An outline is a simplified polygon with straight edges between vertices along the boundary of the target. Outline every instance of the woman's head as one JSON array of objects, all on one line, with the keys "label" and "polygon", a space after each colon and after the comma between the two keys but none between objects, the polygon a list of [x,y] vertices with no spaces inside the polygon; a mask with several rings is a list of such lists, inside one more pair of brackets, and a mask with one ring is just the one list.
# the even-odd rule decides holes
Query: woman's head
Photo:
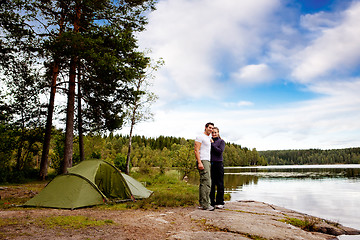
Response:
[{"label": "woman's head", "polygon": [[220,138],[219,132],[219,128],[218,127],[214,127],[212,133],[212,137],[214,138],[219,137]]}]

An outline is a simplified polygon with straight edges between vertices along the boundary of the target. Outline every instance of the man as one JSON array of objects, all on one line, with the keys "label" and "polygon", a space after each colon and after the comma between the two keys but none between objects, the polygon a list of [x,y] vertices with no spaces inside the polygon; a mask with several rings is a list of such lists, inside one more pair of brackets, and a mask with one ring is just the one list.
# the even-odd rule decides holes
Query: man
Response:
[{"label": "man", "polygon": [[199,195],[199,203],[201,208],[205,210],[213,211],[214,207],[210,203],[210,196],[209,198],[211,187],[210,164],[211,140],[211,134],[214,127],[213,123],[210,122],[205,125],[205,129],[204,133],[199,136],[195,138],[195,145],[194,147],[195,157],[197,161],[197,166],[200,174]]}]

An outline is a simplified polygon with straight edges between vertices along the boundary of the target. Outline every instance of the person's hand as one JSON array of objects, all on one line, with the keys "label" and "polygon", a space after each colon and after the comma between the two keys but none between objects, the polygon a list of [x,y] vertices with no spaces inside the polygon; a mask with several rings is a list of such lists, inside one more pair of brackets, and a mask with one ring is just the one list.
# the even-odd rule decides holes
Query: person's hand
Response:
[{"label": "person's hand", "polygon": [[214,143],[213,139],[211,137],[210,142],[213,143]]},{"label": "person's hand", "polygon": [[204,167],[201,161],[199,164],[198,162],[198,169],[200,170],[204,170]]}]

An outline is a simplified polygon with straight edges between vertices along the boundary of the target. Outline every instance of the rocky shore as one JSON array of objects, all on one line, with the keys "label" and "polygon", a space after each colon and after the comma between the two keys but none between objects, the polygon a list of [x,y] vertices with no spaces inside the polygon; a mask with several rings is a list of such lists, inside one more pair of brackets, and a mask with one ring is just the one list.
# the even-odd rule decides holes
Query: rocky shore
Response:
[{"label": "rocky shore", "polygon": [[326,220],[269,204],[253,201],[240,201],[227,203],[225,209],[211,211],[197,210],[190,213],[192,219],[198,221],[202,221],[211,228],[219,231],[205,233],[203,232],[181,232],[173,236],[172,239],[282,239],[286,240],[293,239],[319,240],[330,239],[338,239],[337,236],[344,235],[356,235],[360,238],[360,232],[359,230],[343,226],[337,223]]}]

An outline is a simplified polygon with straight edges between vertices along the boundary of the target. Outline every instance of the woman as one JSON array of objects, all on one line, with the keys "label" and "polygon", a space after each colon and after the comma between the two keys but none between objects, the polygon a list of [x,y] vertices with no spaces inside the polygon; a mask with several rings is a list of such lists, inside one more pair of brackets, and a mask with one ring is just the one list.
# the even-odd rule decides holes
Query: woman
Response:
[{"label": "woman", "polygon": [[[220,209],[224,207],[224,175],[223,156],[223,152],[225,148],[225,144],[224,140],[220,138],[219,131],[218,127],[214,127],[212,132],[211,155],[211,188],[210,197],[211,205],[215,207]],[[217,188],[217,191],[214,189]]]}]

